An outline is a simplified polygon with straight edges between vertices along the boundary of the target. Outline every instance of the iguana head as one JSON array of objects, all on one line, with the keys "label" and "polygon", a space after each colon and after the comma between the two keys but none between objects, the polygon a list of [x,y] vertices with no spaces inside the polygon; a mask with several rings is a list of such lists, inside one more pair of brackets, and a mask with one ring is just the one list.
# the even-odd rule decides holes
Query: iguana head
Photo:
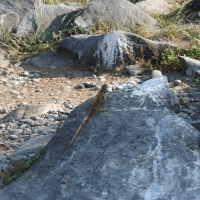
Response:
[{"label": "iguana head", "polygon": [[102,92],[103,91],[107,91],[106,90],[108,86],[108,84],[103,84],[101,87]]}]

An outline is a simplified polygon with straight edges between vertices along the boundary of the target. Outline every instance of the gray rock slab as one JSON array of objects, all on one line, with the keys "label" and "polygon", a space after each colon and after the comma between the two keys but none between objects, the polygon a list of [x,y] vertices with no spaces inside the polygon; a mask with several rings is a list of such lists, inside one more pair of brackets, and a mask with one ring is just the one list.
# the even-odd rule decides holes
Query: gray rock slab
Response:
[{"label": "gray rock slab", "polygon": [[21,134],[23,131],[23,129],[13,129],[15,130],[11,130],[10,129],[9,134],[16,135]]},{"label": "gray rock slab", "polygon": [[0,16],[0,24],[3,31],[11,31],[18,26],[19,20],[19,16],[17,12],[11,12],[1,15]]},{"label": "gray rock slab", "polygon": [[1,119],[0,120],[1,121],[9,121],[15,119],[29,118],[33,116],[37,116],[40,115],[45,114],[49,111],[52,110],[56,110],[60,109],[53,103],[49,103],[51,104],[37,104],[23,105],[7,114],[6,116]]},{"label": "gray rock slab", "polygon": [[184,77],[183,73],[172,73],[174,74],[170,74],[170,76],[168,78],[170,82],[175,80],[178,79],[182,79]]},{"label": "gray rock slab", "polygon": [[90,81],[86,82],[79,83],[82,84],[87,88],[92,88],[96,86],[97,86],[96,82]]},{"label": "gray rock slab", "polygon": [[155,78],[162,77],[162,72],[159,70],[152,70],[151,75],[152,73],[152,78]]},{"label": "gray rock slab", "polygon": [[14,140],[18,138],[18,136],[16,135],[10,135],[9,138],[10,140]]},{"label": "gray rock slab", "polygon": [[145,74],[145,72],[148,70],[146,68],[138,66],[139,65],[128,65],[130,66],[125,66],[125,68],[130,76],[135,76]]},{"label": "gray rock slab", "polygon": [[179,57],[180,62],[182,65],[184,71],[187,76],[194,78],[200,77],[200,61],[198,60],[183,56],[179,56],[178,59]]},{"label": "gray rock slab", "polygon": [[178,86],[183,82],[181,80],[177,79],[176,79],[173,84],[175,85],[173,86]]},{"label": "gray rock slab", "polygon": [[[191,199],[198,200],[200,196],[200,184],[199,143],[200,133],[184,120],[176,115],[172,110],[169,101],[170,97],[166,76],[149,80],[139,85],[133,87],[128,90],[125,84],[121,90],[117,90],[107,95],[107,101],[103,104],[104,112],[94,114],[83,128],[73,144],[69,146],[70,141],[87,112],[87,105],[90,100],[77,107],[71,112],[67,121],[63,126],[49,142],[45,153],[31,168],[13,183],[0,191],[0,197],[5,200],[15,199],[26,200],[72,200],[83,199],[92,200],[96,199],[107,200],[123,199],[146,200]],[[129,98],[122,98],[127,95]]]},{"label": "gray rock slab", "polygon": [[175,3],[175,1],[171,2],[168,0],[144,0],[146,1],[141,1],[136,3],[135,5],[136,5],[146,12],[152,14],[152,13],[159,14],[169,14],[172,9],[172,3]]},{"label": "gray rock slab", "polygon": [[[122,31],[115,31],[113,32],[109,32],[105,34],[99,35],[77,35],[65,38],[60,43],[62,47],[78,55],[78,57],[82,64],[89,66],[95,66],[96,68],[100,68],[104,70],[111,70],[114,66],[130,62],[130,56],[144,58],[144,60],[149,60],[153,63],[156,62],[161,58],[161,55],[166,48],[173,48],[176,47],[168,43],[162,42],[156,42],[142,37],[136,34],[131,33]],[[159,59],[157,61],[153,58]]]},{"label": "gray rock slab", "polygon": [[181,109],[178,97],[171,91],[170,92],[170,100],[172,108],[172,111],[173,109],[176,114],[180,112],[181,110]]},{"label": "gray rock slab", "polygon": [[191,124],[194,126],[199,132],[200,130],[200,121],[196,121]]},{"label": "gray rock slab", "polygon": [[23,143],[14,153],[15,156],[20,155],[27,155],[35,153],[46,146],[47,144],[54,135],[55,134],[47,134],[49,135],[38,136],[40,137],[30,139]]},{"label": "gray rock slab", "polygon": [[30,9],[33,9],[34,7],[35,0],[13,0],[15,1],[11,0],[1,0],[0,3],[1,4],[0,9],[0,15],[5,14],[9,12],[16,12],[19,14],[20,20],[24,14]]},{"label": "gray rock slab", "polygon": [[64,5],[65,4],[51,5],[43,4],[39,4],[33,9],[31,9],[24,15],[17,28],[17,33],[21,36],[32,33],[33,35],[37,29],[37,33],[46,33],[47,35],[51,35],[53,31],[57,31],[63,29],[69,19],[73,16],[74,12],[78,10],[78,8],[76,8]]},{"label": "gray rock slab", "polygon": [[29,61],[34,67],[38,67],[40,68],[45,67],[58,66],[66,64],[70,62],[68,57],[67,56],[68,53],[63,49],[62,51],[61,49],[55,53],[53,53],[50,51],[45,52],[29,60],[31,61]]},{"label": "gray rock slab", "polygon": [[86,30],[94,26],[99,20],[104,22],[109,21],[113,22],[118,28],[119,29],[123,27],[129,27],[129,28],[133,27],[144,26],[146,27],[148,31],[156,31],[160,29],[157,25],[157,21],[141,9],[130,2],[126,0],[94,0],[75,20],[74,22],[76,26],[81,27]]}]

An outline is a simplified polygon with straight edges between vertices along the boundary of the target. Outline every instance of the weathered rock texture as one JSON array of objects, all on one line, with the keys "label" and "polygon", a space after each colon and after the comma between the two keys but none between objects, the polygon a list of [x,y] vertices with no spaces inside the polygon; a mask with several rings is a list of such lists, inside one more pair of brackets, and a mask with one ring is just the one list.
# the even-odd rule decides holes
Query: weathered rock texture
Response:
[{"label": "weathered rock texture", "polygon": [[131,62],[132,57],[140,58],[144,58],[145,60],[149,60],[153,63],[157,63],[159,60],[162,52],[167,48],[173,48],[174,46],[168,43],[162,42],[156,42],[142,37],[136,34],[131,33],[122,31],[116,31],[112,32],[109,32],[105,34],[99,35],[91,35],[93,36],[85,35],[77,35],[66,38],[61,41],[61,46],[72,52],[77,54],[79,59],[84,65],[88,66],[92,66],[101,67],[103,70],[108,69],[110,70],[114,66]]},{"label": "weathered rock texture", "polygon": [[186,8],[184,9],[189,9],[193,11],[200,11],[200,4],[199,0],[193,0],[189,1],[187,4],[186,3],[184,7]]},{"label": "weathered rock texture", "polygon": [[34,7],[34,5],[36,1],[34,0],[13,0],[15,1],[11,0],[1,0],[0,3],[1,7],[0,5],[0,15],[5,14],[9,12],[17,12],[19,14],[20,18],[21,19],[24,14],[30,9],[33,9]]},{"label": "weathered rock texture", "polygon": [[81,27],[86,30],[95,25],[99,20],[104,22],[108,21],[113,22],[118,28],[127,27],[131,28],[132,27],[145,26],[148,30],[149,31],[154,31],[159,30],[159,29],[157,25],[157,21],[141,9],[130,2],[126,0],[95,0],[75,19],[74,23],[75,21],[76,26]]},{"label": "weathered rock texture", "polygon": [[11,31],[17,27],[19,22],[19,16],[17,12],[11,12],[1,15],[0,16],[0,26],[3,31]]},{"label": "weathered rock texture", "polygon": [[60,30],[65,27],[66,24],[73,15],[79,8],[70,7],[63,4],[56,5],[52,5],[40,4],[35,7],[35,9],[31,9],[24,15],[17,28],[17,33],[22,36],[26,34],[30,34],[31,33],[33,34],[37,32],[38,33],[42,32],[43,33],[47,33],[47,35],[51,35],[52,31],[56,31]]},{"label": "weathered rock texture", "polygon": [[53,103],[48,104],[28,105],[23,105],[16,109],[12,111],[4,117],[5,118],[0,119],[0,121],[9,121],[15,119],[29,118],[33,116],[36,116],[44,114],[51,110],[58,110],[58,107]]},{"label": "weathered rock texture", "polygon": [[168,1],[170,0],[153,0],[155,1],[149,0],[144,0],[146,1],[141,1],[135,4],[138,6],[143,10],[148,13],[153,14],[151,13],[162,14],[166,14],[170,13],[170,9],[172,9],[172,3],[176,3],[175,2],[174,0]]},{"label": "weathered rock texture", "polygon": [[33,138],[29,140],[24,143],[15,151],[14,155],[24,155],[33,154],[45,147],[49,141],[53,136],[53,134],[47,134],[49,135],[40,136],[36,138]]},{"label": "weathered rock texture", "polygon": [[55,53],[51,53],[53,52],[49,51],[42,53],[31,59],[30,60],[30,65],[31,63],[34,67],[38,67],[40,68],[44,67],[48,67],[64,65],[71,62],[70,61],[71,57],[72,56],[69,56],[69,52],[68,52],[64,49],[60,49]]},{"label": "weathered rock texture", "polygon": [[103,113],[95,113],[84,127],[71,147],[69,143],[86,113],[87,102],[75,108],[71,113],[66,123],[51,140],[48,145],[45,155],[24,174],[9,186],[4,189],[0,190],[0,197],[5,200],[15,199],[26,200],[69,200],[86,199],[90,200],[99,199],[103,200],[112,199],[143,199],[147,200],[190,199],[197,200],[200,196],[200,178],[199,141],[200,133],[182,119],[177,116],[170,108],[169,98],[170,98],[167,81],[166,77],[160,77],[148,81],[135,87],[125,88],[108,95],[107,101],[103,106],[105,110]]},{"label": "weathered rock texture", "polygon": [[200,77],[200,61],[198,60],[183,56],[179,56],[179,59],[181,64],[183,68],[184,73],[188,76],[191,77],[195,78]]}]

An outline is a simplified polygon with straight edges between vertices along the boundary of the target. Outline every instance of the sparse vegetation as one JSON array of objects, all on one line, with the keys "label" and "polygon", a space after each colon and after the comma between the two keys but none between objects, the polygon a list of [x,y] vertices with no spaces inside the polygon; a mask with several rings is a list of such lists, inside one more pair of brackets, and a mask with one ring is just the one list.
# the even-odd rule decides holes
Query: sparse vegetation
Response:
[{"label": "sparse vegetation", "polygon": [[45,0],[44,3],[47,4],[52,4],[53,5],[62,3],[66,4],[70,2],[74,2],[79,3],[83,5],[86,5],[92,1],[93,0],[69,0],[71,1],[67,0]]},{"label": "sparse vegetation", "polygon": [[0,41],[1,44],[11,50],[13,56],[16,54],[22,58],[25,58],[33,56],[48,50],[52,50],[53,52],[58,46],[58,42],[54,39],[56,38],[51,39],[47,39],[45,35],[44,34],[31,36],[26,36],[22,38],[18,36],[15,34],[4,34],[4,35]]},{"label": "sparse vegetation", "polygon": [[27,160],[14,161],[14,165],[12,169],[10,169],[8,174],[4,174],[3,172],[0,172],[0,178],[2,178],[4,182],[4,184],[9,184],[15,180],[19,177],[21,176],[21,174],[28,170],[41,156],[42,155],[44,154],[45,150],[44,148],[42,149],[41,150],[37,152],[35,156]]},{"label": "sparse vegetation", "polygon": [[200,87],[200,77],[199,77],[195,79],[196,85],[199,85]]},{"label": "sparse vegetation", "polygon": [[180,48],[170,49],[166,50],[164,54],[163,55],[162,60],[162,64],[163,68],[164,68],[171,71],[181,71],[182,69],[182,68],[179,61],[178,56],[183,55],[181,56],[186,56],[191,58],[200,60],[200,47],[193,47],[191,48],[182,49]]},{"label": "sparse vegetation", "polygon": [[[57,4],[62,3],[67,4],[65,3],[72,2],[81,3],[82,5],[86,5],[94,0],[45,0],[44,3],[47,4]],[[130,2],[135,3],[142,1],[144,0],[129,0]]]},{"label": "sparse vegetation", "polygon": [[[135,33],[144,37],[149,38],[164,38],[176,43],[186,41],[187,47],[182,49],[178,48],[174,50],[170,49],[163,54],[162,59],[162,69],[175,70],[181,71],[181,68],[177,56],[180,55],[185,55],[194,58],[199,59],[199,47],[196,46],[200,44],[200,30],[199,26],[193,26],[189,24],[185,25],[183,22],[186,16],[189,12],[184,13],[185,9],[184,5],[190,0],[179,0],[176,4],[172,10],[171,14],[167,15],[155,14],[153,16],[158,22],[161,30],[157,32],[153,35],[148,32],[144,26],[139,26],[137,27],[133,26],[128,28],[126,27],[117,27],[113,21],[109,21],[102,18],[100,18],[96,21],[95,25],[88,30],[85,30],[80,27],[76,27],[72,26],[73,19],[69,20],[66,24],[64,29],[57,33],[52,33],[52,38],[46,37],[45,33],[40,33],[36,30],[36,34],[31,36],[27,36],[22,39],[15,34],[6,33],[4,32],[0,40],[0,44],[12,50],[16,54],[22,58],[30,57],[45,51],[50,50],[54,51],[59,47],[59,42],[63,36],[68,36],[80,33],[85,34],[101,34],[112,31],[117,30],[123,30],[129,32]],[[56,4],[61,3],[76,2],[85,5],[92,2],[92,0],[45,0],[45,4]],[[142,0],[129,0],[133,3],[138,2]],[[141,62],[147,64],[149,62]],[[152,65],[148,68],[151,69]],[[38,24],[38,30],[40,27]],[[139,59],[141,61],[144,59]]]}]

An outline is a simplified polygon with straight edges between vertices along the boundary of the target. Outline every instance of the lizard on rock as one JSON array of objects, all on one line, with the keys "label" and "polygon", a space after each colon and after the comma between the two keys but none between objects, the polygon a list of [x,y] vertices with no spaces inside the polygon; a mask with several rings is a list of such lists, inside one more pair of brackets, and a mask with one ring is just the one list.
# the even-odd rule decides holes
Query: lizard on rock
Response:
[{"label": "lizard on rock", "polygon": [[106,99],[106,94],[105,96],[106,90],[108,86],[107,84],[103,84],[100,90],[97,94],[93,99],[91,103],[90,102],[89,110],[87,116],[86,116],[77,130],[73,138],[70,143],[70,145],[72,144],[76,137],[79,133],[82,128],[86,123],[89,119],[94,113],[97,110],[102,110],[101,107],[103,100],[105,103]]}]

